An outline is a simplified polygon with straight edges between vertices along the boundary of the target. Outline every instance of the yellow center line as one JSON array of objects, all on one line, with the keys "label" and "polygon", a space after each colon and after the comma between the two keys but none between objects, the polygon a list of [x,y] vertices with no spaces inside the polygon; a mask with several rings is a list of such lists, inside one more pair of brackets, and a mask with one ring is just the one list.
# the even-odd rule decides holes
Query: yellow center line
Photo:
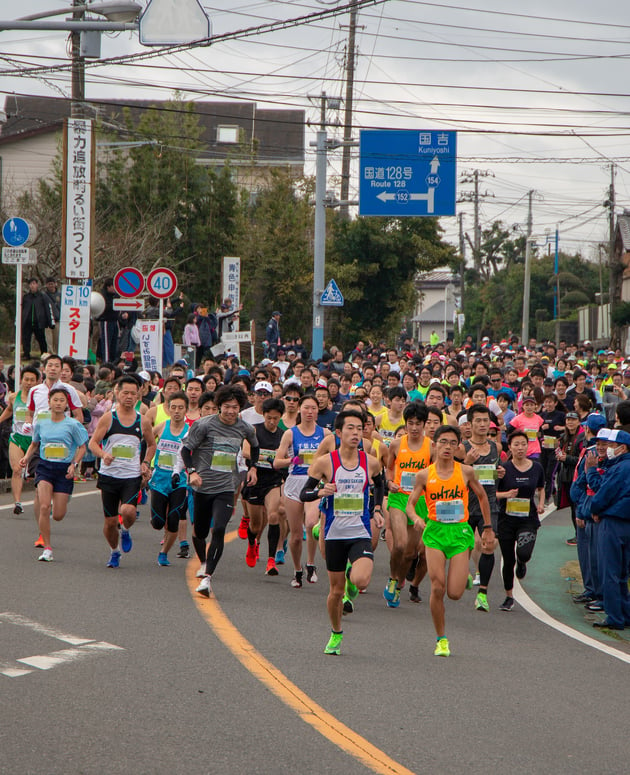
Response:
[{"label": "yellow center line", "polygon": [[[264,684],[274,695],[299,715],[301,719],[342,750],[357,759],[368,768],[379,775],[415,775],[412,771],[390,758],[382,751],[334,717],[294,684],[250,643],[231,622],[214,597],[207,599],[195,593],[196,583],[196,559],[188,563],[186,571],[187,583],[198,610],[220,640],[251,674]],[[233,540],[237,535],[236,531],[226,536],[226,542]]]}]

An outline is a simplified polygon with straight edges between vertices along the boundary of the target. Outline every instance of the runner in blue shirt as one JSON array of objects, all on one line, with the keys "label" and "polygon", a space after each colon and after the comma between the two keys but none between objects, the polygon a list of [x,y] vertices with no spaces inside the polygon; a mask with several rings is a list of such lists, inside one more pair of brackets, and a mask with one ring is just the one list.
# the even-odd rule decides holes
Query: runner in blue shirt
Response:
[{"label": "runner in blue shirt", "polygon": [[75,473],[85,453],[88,440],[88,433],[79,421],[65,415],[69,405],[69,394],[63,387],[55,387],[50,390],[49,395],[50,419],[41,419],[35,426],[33,432],[33,440],[20,462],[21,468],[26,468],[31,457],[38,452],[40,460],[37,465],[35,479],[39,501],[39,511],[38,518],[40,531],[44,544],[43,553],[37,558],[41,561],[52,562],[50,515],[52,503],[52,513],[54,521],[61,521],[66,515],[69,497],[73,490]]}]

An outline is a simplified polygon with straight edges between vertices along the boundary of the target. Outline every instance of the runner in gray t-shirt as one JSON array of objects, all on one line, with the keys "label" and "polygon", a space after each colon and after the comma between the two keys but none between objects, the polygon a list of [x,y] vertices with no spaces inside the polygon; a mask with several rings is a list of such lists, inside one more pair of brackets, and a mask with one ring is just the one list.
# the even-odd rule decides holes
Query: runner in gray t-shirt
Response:
[{"label": "runner in gray t-shirt", "polygon": [[[215,399],[220,414],[199,418],[192,426],[182,448],[182,455],[189,477],[189,483],[194,491],[194,512],[193,545],[202,564],[197,574],[202,580],[196,591],[209,598],[211,590],[210,580],[223,552],[225,531],[234,509],[235,475],[237,467],[237,456],[245,438],[249,442],[251,453],[247,478],[247,485],[256,485],[256,464],[259,452],[259,444],[254,428],[239,418],[239,412],[246,403],[246,396],[239,387],[227,385],[217,391]],[[206,540],[212,523],[212,538],[206,553]]]}]

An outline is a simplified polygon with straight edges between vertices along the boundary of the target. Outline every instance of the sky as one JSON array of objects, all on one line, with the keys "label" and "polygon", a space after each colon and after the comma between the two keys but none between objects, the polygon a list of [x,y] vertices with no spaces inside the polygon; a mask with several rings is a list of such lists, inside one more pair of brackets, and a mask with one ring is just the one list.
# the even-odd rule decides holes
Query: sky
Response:
[{"label": "sky", "polygon": [[[405,0],[377,1],[361,5],[358,13],[353,137],[362,129],[458,130],[457,212],[464,213],[464,230],[473,238],[470,172],[480,173],[480,224],[483,229],[499,219],[517,235],[526,231],[528,191],[533,191],[533,232],[541,249],[549,249],[557,228],[561,250],[597,261],[599,244],[608,239],[608,211],[605,207],[613,164],[617,215],[630,205],[630,25],[625,1],[605,0],[597,4],[583,0],[531,0],[527,5],[488,0],[483,3]],[[259,107],[301,107],[313,125],[319,120],[319,95],[343,96],[349,13],[331,14],[347,4],[333,0],[218,0],[204,5],[217,40],[208,46],[87,68],[86,91],[88,99],[168,99],[177,89],[186,100],[255,100]],[[68,71],[28,73],[30,68],[66,63],[68,54],[65,32],[0,31],[0,92],[30,95],[70,96]],[[135,31],[104,34],[100,53],[103,59],[157,51],[141,46]],[[70,6],[69,0],[20,0],[19,15]],[[328,188],[334,190],[341,168],[341,151],[328,154]],[[314,127],[305,128],[306,172],[314,173]],[[328,110],[329,137],[342,136],[343,112]],[[0,20],[17,19],[15,0],[0,0]],[[457,245],[457,219],[440,218],[447,239]],[[354,149],[350,197],[357,198],[358,149]],[[284,21],[283,29],[264,30],[273,21]],[[297,22],[291,21],[321,13],[330,15]]]}]

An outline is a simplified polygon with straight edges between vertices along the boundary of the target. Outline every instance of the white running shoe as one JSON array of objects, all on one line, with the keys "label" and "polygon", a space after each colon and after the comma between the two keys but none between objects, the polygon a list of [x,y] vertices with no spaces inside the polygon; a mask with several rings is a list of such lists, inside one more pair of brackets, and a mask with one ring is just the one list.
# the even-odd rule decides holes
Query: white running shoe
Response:
[{"label": "white running shoe", "polygon": [[202,580],[198,587],[196,588],[196,592],[208,598],[209,598],[212,591],[211,584],[211,579],[209,576],[205,576]]},{"label": "white running shoe", "polygon": [[196,573],[196,578],[203,578],[207,575],[206,572],[206,567],[205,563],[201,563],[200,567]]},{"label": "white running shoe", "polygon": [[480,574],[478,573],[476,573],[474,578],[473,581],[473,586],[479,586],[480,584]]},{"label": "white running shoe", "polygon": [[50,562],[53,561],[53,553],[51,548],[45,548],[42,553],[38,558],[39,562],[40,561]]}]

